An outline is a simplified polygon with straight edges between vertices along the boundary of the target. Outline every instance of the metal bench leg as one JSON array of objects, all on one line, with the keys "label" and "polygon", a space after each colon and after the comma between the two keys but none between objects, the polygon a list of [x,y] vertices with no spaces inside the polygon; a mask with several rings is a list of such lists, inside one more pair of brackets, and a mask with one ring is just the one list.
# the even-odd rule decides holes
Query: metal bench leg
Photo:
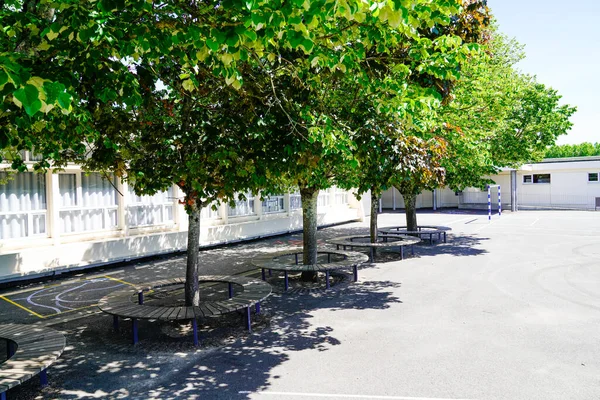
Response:
[{"label": "metal bench leg", "polygon": [[373,263],[374,263],[375,250],[372,246],[370,249],[370,262]]},{"label": "metal bench leg", "polygon": [[331,263],[331,253],[327,253],[328,257],[328,263]]},{"label": "metal bench leg", "polygon": [[287,291],[289,287],[288,276],[288,271],[284,271],[284,283],[285,291]]},{"label": "metal bench leg", "polygon": [[401,260],[405,259],[404,258],[404,246],[400,246],[400,252]]},{"label": "metal bench leg", "polygon": [[330,280],[329,282],[330,276],[330,271],[328,270],[325,271],[326,279],[326,289],[330,289]]},{"label": "metal bench leg", "polygon": [[265,270],[263,267],[261,270],[262,280],[265,281],[266,281],[266,277]]},{"label": "metal bench leg", "polygon": [[230,299],[232,298],[234,293],[233,292],[233,287],[231,282],[229,282],[228,285],[228,294]]},{"label": "metal bench leg", "polygon": [[139,292],[138,295],[138,304],[143,305],[144,303],[144,296],[143,292]]},{"label": "metal bench leg", "polygon": [[113,329],[116,331],[120,330],[119,329],[119,317],[117,315],[113,315]]},{"label": "metal bench leg", "polygon": [[447,242],[446,233],[445,231],[443,234],[443,240],[445,244]]},{"label": "metal bench leg", "polygon": [[48,385],[47,370],[45,369],[40,372],[40,383],[42,387],[46,386]]},{"label": "metal bench leg", "polygon": [[246,307],[246,316],[247,328],[248,332],[252,332],[251,325],[251,311],[250,307]]},{"label": "metal bench leg", "polygon": [[414,252],[414,244],[411,245],[411,251],[413,257],[415,253]]},{"label": "metal bench leg", "polygon": [[295,263],[297,266],[299,262],[298,253],[295,253]]},{"label": "metal bench leg", "polygon": [[260,314],[261,312],[261,307],[260,302],[257,302],[255,305],[255,312],[256,314]]},{"label": "metal bench leg", "polygon": [[357,282],[358,278],[358,267],[355,265],[353,268],[354,283],[355,282]]},{"label": "metal bench leg", "polygon": [[15,348],[15,343],[9,340],[7,340],[7,358],[8,358],[12,357],[15,353],[16,349]]},{"label": "metal bench leg", "polygon": [[269,268],[268,273],[269,277],[272,277],[272,270],[270,269]]},{"label": "metal bench leg", "polygon": [[337,251],[338,250],[340,249],[340,245],[338,243],[336,246]]},{"label": "metal bench leg", "polygon": [[198,329],[197,320],[195,319],[192,320],[193,334],[193,338],[194,344],[195,346],[199,346]]},{"label": "metal bench leg", "polygon": [[138,340],[138,323],[137,319],[133,318],[132,321],[132,341],[134,345],[137,344]]}]

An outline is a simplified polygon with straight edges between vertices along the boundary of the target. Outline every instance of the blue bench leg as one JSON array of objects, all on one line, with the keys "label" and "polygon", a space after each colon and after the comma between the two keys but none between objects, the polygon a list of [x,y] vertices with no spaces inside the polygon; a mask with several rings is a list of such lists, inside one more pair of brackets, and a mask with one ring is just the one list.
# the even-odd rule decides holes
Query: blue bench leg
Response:
[{"label": "blue bench leg", "polygon": [[400,250],[401,260],[405,259],[404,258],[404,246],[400,246]]},{"label": "blue bench leg", "polygon": [[246,314],[247,330],[250,332],[252,332],[251,325],[251,309],[250,307],[246,307]]},{"label": "blue bench leg", "polygon": [[231,299],[233,296],[233,287],[231,282],[229,282],[228,285],[229,298]]},{"label": "blue bench leg", "polygon": [[370,249],[370,260],[369,260],[372,264],[374,261],[374,249],[372,246]]},{"label": "blue bench leg", "polygon": [[47,370],[45,369],[40,372],[40,383],[42,387],[46,386],[48,385]]},{"label": "blue bench leg", "polygon": [[8,358],[12,357],[15,353],[15,343],[9,340],[7,342],[7,358]]},{"label": "blue bench leg", "polygon": [[266,281],[266,277],[265,270],[263,267],[261,270],[262,280],[265,281]]},{"label": "blue bench leg", "polygon": [[197,320],[195,319],[192,320],[193,334],[193,338],[194,344],[195,346],[199,346],[198,331]]},{"label": "blue bench leg", "polygon": [[355,265],[353,268],[354,282],[357,282],[358,278],[358,267]]},{"label": "blue bench leg", "polygon": [[118,331],[119,327],[119,317],[117,315],[113,315],[113,329],[116,331]]},{"label": "blue bench leg", "polygon": [[138,295],[138,304],[143,305],[144,303],[144,296],[143,292],[139,292]]},{"label": "blue bench leg", "polygon": [[1,394],[0,392],[0,400],[4,400],[8,399],[6,397],[6,392],[2,392]]},{"label": "blue bench leg", "polygon": [[328,270],[325,271],[326,279],[326,289],[330,289],[330,271]]},{"label": "blue bench leg", "polygon": [[260,314],[261,312],[261,307],[260,302],[257,302],[255,305],[255,312],[256,314]]},{"label": "blue bench leg", "polygon": [[415,244],[411,245],[411,252],[414,257],[414,245]]},{"label": "blue bench leg", "polygon": [[270,269],[269,268],[268,273],[269,277],[272,277],[272,270]]},{"label": "blue bench leg", "polygon": [[132,321],[132,340],[134,345],[137,344],[138,340],[138,323],[137,319],[133,318]]},{"label": "blue bench leg", "polygon": [[289,287],[288,274],[288,272],[286,271],[284,271],[284,281],[285,281],[284,283],[285,291],[287,291]]}]

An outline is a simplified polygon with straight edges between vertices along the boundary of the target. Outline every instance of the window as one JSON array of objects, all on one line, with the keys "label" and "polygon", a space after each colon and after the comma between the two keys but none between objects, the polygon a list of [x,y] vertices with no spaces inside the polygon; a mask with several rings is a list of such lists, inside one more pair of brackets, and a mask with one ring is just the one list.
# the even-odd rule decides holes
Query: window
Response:
[{"label": "window", "polygon": [[[204,207],[201,211],[201,219],[216,219],[220,218],[218,205],[214,203]],[[216,209],[212,209],[214,205]]]},{"label": "window", "polygon": [[117,192],[115,188],[115,180],[114,176],[105,177],[98,173],[61,173],[59,177],[59,188],[60,202],[59,207],[60,233],[69,233],[106,230],[117,228],[118,218]]},{"label": "window", "polygon": [[228,216],[234,217],[239,216],[247,216],[255,214],[254,205],[254,196],[250,193],[245,193],[244,195],[245,199],[241,199],[236,194],[235,207],[229,207],[228,212]]},{"label": "window", "polygon": [[348,204],[349,201],[348,192],[342,189],[336,187],[334,188],[335,196],[335,204],[338,205],[344,205]]},{"label": "window", "polygon": [[318,196],[317,202],[317,206],[320,207],[324,207],[329,205],[330,201],[330,194],[327,192],[329,191],[321,191]]},{"label": "window", "polygon": [[263,213],[265,214],[272,213],[285,212],[284,201],[284,195],[278,195],[276,196],[270,196],[265,198],[262,203]]},{"label": "window", "polygon": [[531,175],[524,175],[523,178],[523,183],[526,184],[547,184],[551,183],[551,174],[535,174]]},{"label": "window", "polygon": [[131,185],[128,191],[127,221],[129,226],[136,227],[158,225],[174,224],[174,217],[173,188],[171,187],[166,191],[157,193],[153,195],[144,195],[140,196],[136,195]]},{"label": "window", "polygon": [[302,205],[301,196],[299,191],[297,191],[290,194],[290,209],[292,210],[297,209],[301,209]]},{"label": "window", "polygon": [[588,182],[595,182],[595,183],[599,182],[599,174],[597,173],[588,173]]},{"label": "window", "polygon": [[[9,180],[4,184],[0,184],[0,240],[38,236],[44,236],[46,233],[46,217],[47,209],[45,176],[33,173],[17,173]],[[8,178],[7,174],[2,172],[0,175],[0,180],[4,181]]]}]

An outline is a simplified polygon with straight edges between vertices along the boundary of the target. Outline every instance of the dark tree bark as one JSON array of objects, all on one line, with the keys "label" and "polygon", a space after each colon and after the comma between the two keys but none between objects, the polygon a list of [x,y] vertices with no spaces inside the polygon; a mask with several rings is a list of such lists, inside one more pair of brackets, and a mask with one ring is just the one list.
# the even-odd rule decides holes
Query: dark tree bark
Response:
[{"label": "dark tree bark", "polygon": [[[319,190],[312,188],[300,188],[303,214],[303,264],[309,265],[317,263],[317,202]],[[312,281],[316,280],[317,274],[314,272],[303,272],[301,278],[304,281]]]},{"label": "dark tree bark", "polygon": [[378,205],[379,201],[379,194],[372,189],[371,190],[371,205],[370,228],[370,239],[371,243],[376,243],[378,234],[378,215],[379,209]]},{"label": "dark tree bark", "polygon": [[416,231],[418,228],[417,222],[416,205],[416,199],[417,195],[412,193],[401,193],[404,200],[405,205],[405,209],[407,230],[412,231]]},{"label": "dark tree bark", "polygon": [[194,205],[186,207],[188,212],[188,217],[189,225],[188,232],[187,257],[185,291],[185,306],[199,306],[199,290],[198,277],[199,255],[200,227],[200,216],[201,208],[194,203]]}]

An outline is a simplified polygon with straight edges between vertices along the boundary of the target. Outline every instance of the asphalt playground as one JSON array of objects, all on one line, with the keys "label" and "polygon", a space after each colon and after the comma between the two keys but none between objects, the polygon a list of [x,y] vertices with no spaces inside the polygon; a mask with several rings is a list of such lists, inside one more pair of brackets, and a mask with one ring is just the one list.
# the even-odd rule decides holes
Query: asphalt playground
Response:
[{"label": "asphalt playground", "polygon": [[[105,398],[152,399],[380,399],[433,400],[488,399],[600,399],[600,213],[580,211],[522,211],[494,216],[489,222],[486,214],[444,211],[419,213],[419,224],[451,226],[447,244],[418,245],[413,256],[401,261],[391,253],[360,270],[358,283],[343,278],[330,290],[305,290],[282,293],[279,278],[272,278],[276,293],[263,303],[263,314],[255,317],[253,333],[247,333],[238,315],[202,323],[203,346],[197,349],[191,344],[189,327],[155,322],[140,322],[140,343],[131,346],[127,324],[119,333],[113,332],[110,317],[100,314],[95,304],[104,295],[138,282],[184,275],[185,258],[181,254],[82,272],[51,281],[26,284],[0,290],[0,323],[12,322],[48,325],[65,333],[68,346],[59,361],[48,371],[50,386],[40,389],[35,378],[8,392],[9,399],[82,399]],[[201,257],[203,273],[259,275],[249,262],[255,255],[302,244],[300,233],[203,251]],[[317,233],[322,245],[330,237],[368,233],[368,221],[322,229]],[[381,214],[379,226],[404,225],[404,213]]]}]

